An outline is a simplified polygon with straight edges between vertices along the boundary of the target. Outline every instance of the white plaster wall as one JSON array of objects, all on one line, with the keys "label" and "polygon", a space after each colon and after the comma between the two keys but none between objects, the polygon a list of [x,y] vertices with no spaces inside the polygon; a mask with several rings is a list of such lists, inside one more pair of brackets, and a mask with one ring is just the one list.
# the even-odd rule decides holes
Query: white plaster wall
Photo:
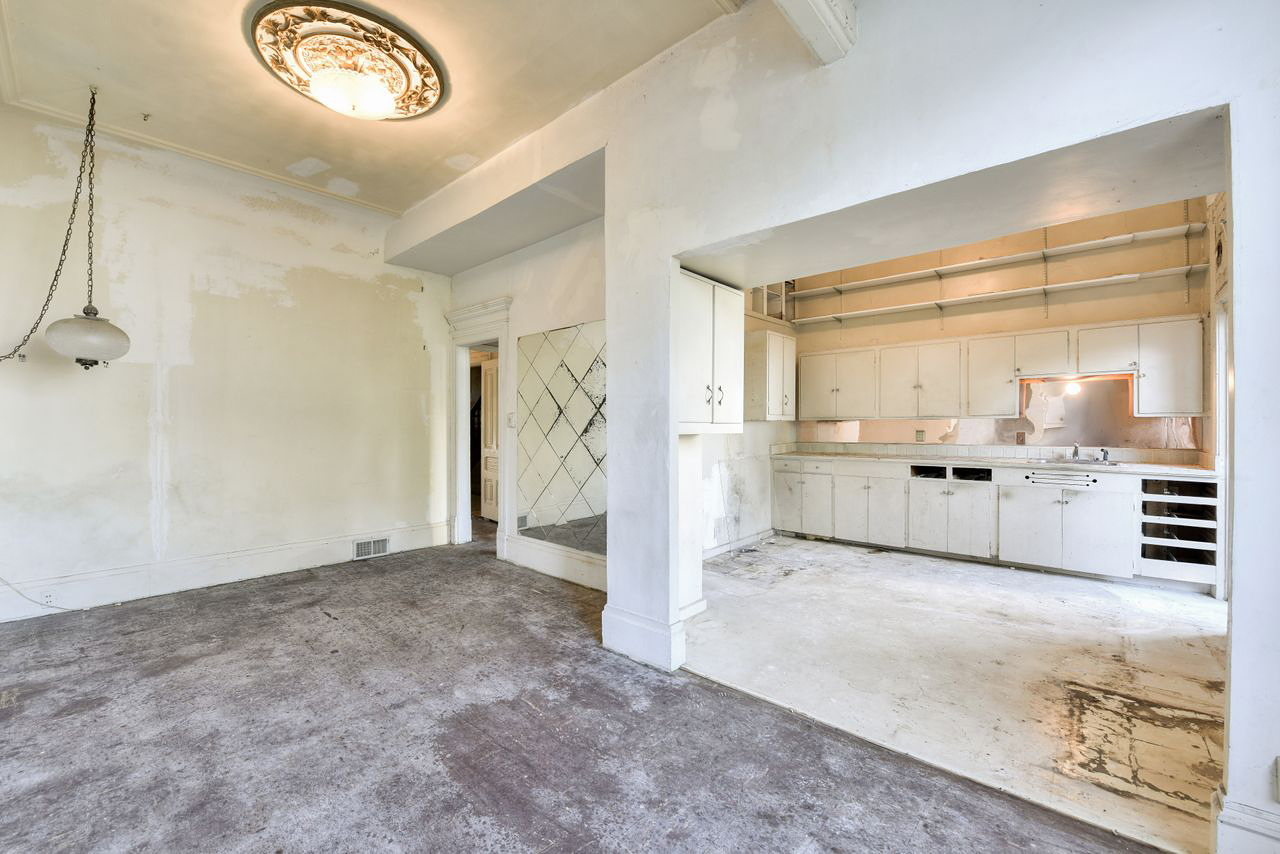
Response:
[{"label": "white plaster wall", "polygon": [[710,434],[703,437],[703,551],[713,553],[747,544],[771,531],[772,463],[770,449],[772,445],[790,443],[796,440],[796,422],[745,422],[742,434]]},{"label": "white plaster wall", "polygon": [[[118,362],[86,372],[49,350],[41,333],[29,344],[27,362],[0,362],[0,575],[33,598],[69,607],[93,605],[348,559],[353,536],[386,532],[394,550],[433,544],[445,538],[446,364],[447,279],[388,265],[381,260],[381,242],[389,217],[207,163],[100,135],[95,300],[101,312],[130,333],[133,349]],[[35,317],[57,257],[77,167],[82,131],[4,107],[0,117],[0,258],[0,341],[6,351]],[[71,315],[85,303],[83,230],[79,230],[47,322]],[[5,588],[0,589],[0,619],[48,613]]]},{"label": "white plaster wall", "polygon": [[[859,40],[847,59],[817,68],[771,2],[752,0],[737,14],[720,19],[416,206],[387,234],[390,257],[602,146],[606,147],[606,315],[610,352],[610,517],[605,644],[664,667],[683,660],[682,627],[677,617],[674,424],[670,404],[670,270],[672,254],[1199,109],[1231,105],[1236,275],[1236,380],[1244,418],[1235,427],[1240,457],[1268,455],[1280,413],[1276,396],[1262,393],[1280,358],[1273,318],[1280,315],[1280,288],[1274,287],[1280,225],[1276,151],[1280,149],[1280,58],[1272,39],[1280,27],[1280,5],[1253,0],[1030,3],[1008,0],[943,5],[922,0],[869,0],[859,3]],[[1272,572],[1270,522],[1276,508],[1264,466],[1252,466],[1236,480],[1236,597],[1233,606],[1228,813],[1254,810],[1280,829],[1271,768],[1280,748],[1275,695],[1280,627],[1271,611],[1280,597],[1280,573]]]}]

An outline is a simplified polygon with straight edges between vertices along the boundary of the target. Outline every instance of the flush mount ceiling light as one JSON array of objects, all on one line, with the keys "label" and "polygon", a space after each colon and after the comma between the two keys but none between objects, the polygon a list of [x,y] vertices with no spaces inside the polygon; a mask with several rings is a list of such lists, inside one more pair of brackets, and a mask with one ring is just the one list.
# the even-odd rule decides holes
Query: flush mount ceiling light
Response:
[{"label": "flush mount ceiling light", "polygon": [[252,23],[251,38],[261,59],[278,78],[299,92],[341,114],[368,120],[403,119],[424,115],[441,101],[442,85],[437,66],[425,48],[406,32],[369,12],[339,3],[311,3],[275,2],[259,10]]}]

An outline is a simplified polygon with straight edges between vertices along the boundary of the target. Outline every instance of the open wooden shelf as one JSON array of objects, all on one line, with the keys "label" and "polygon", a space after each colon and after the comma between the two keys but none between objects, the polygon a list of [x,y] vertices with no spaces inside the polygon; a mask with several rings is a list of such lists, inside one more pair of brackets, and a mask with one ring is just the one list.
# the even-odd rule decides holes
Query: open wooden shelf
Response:
[{"label": "open wooden shelf", "polygon": [[905,273],[818,288],[798,290],[791,295],[793,299],[800,300],[818,296],[932,278],[940,279],[945,276],[1036,260],[1043,261],[1055,257],[1124,245],[1140,241],[1198,234],[1206,228],[1205,222],[1197,222],[1103,238],[1074,244],[912,271]]},{"label": "open wooden shelf", "polygon": [[946,307],[1011,299],[1034,295],[1047,295],[1051,293],[1135,282],[1139,280],[1178,275],[1189,275],[1207,270],[1208,264],[1195,264],[1175,268],[1043,285],[948,298],[942,298],[913,303],[813,316],[794,318],[792,322],[798,325],[804,325],[882,315],[903,313],[933,308],[940,311]]}]

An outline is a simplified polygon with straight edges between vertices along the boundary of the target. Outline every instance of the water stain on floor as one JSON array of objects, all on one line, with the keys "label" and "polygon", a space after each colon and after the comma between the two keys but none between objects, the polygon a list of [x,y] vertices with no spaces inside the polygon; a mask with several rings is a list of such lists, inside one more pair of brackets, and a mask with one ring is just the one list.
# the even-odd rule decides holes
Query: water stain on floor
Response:
[{"label": "water stain on floor", "polygon": [[1079,682],[1066,682],[1065,688],[1064,731],[1066,750],[1055,765],[1060,773],[1087,781],[1123,796],[1144,798],[1207,820],[1210,815],[1210,799],[1222,780],[1223,724],[1222,716],[1168,705]]}]

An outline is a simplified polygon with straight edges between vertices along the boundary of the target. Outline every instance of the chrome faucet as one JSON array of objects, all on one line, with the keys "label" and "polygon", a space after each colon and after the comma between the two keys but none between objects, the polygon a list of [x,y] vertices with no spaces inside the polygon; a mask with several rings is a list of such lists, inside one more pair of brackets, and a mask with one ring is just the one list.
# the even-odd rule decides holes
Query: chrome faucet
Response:
[{"label": "chrome faucet", "polygon": [[1078,461],[1080,458],[1080,452],[1079,443],[1075,442],[1073,447],[1072,458],[1074,461]]},{"label": "chrome faucet", "polygon": [[1102,457],[1102,461],[1105,462],[1109,461],[1109,451],[1103,447],[1101,450]]}]

